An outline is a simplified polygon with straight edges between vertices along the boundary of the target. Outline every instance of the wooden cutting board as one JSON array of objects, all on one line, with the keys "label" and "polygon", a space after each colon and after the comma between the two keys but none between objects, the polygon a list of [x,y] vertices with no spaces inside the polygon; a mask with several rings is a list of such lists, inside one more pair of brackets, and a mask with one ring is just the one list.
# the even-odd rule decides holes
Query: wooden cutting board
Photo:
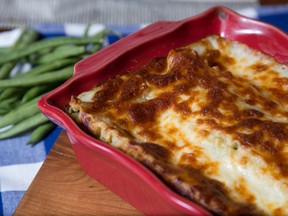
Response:
[{"label": "wooden cutting board", "polygon": [[15,215],[78,215],[142,215],[137,210],[117,196],[84,173],[77,160],[72,149],[66,133],[62,131],[32,183],[21,201],[14,214]]}]

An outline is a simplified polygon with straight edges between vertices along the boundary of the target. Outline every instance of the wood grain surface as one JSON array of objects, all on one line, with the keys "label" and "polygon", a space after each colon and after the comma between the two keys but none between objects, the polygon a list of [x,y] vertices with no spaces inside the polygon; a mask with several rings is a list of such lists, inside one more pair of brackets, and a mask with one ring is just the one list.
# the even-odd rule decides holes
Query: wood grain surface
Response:
[{"label": "wood grain surface", "polygon": [[77,160],[71,147],[66,133],[63,130],[50,152],[28,190],[21,201],[14,214],[15,215],[78,215],[141,215],[141,213],[117,196],[84,173]]}]

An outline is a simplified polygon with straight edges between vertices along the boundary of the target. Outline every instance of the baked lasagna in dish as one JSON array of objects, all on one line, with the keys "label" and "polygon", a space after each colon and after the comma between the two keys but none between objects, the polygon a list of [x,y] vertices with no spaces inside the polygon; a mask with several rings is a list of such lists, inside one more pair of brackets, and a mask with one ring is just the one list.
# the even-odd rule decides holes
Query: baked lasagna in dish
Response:
[{"label": "baked lasagna in dish", "polygon": [[174,191],[191,200],[216,215],[288,215],[288,65],[278,63],[275,59],[236,41],[225,39],[217,35],[212,35],[187,46],[171,50],[167,56],[153,58],[150,63],[135,71],[126,72],[97,84],[93,89],[72,97],[68,109],[69,113],[82,128],[96,138],[117,148],[134,158],[153,172]]}]

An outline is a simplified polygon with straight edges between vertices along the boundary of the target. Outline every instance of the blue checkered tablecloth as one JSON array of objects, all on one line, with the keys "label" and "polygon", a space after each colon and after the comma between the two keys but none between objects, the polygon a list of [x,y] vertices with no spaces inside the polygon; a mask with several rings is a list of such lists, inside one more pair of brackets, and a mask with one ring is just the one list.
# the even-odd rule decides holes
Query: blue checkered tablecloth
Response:
[{"label": "blue checkered tablecloth", "polygon": [[[23,196],[40,168],[47,155],[57,138],[61,130],[60,128],[56,128],[47,138],[36,145],[32,147],[24,144],[29,140],[29,134],[13,138],[0,141],[0,215],[12,215]],[[268,7],[270,6],[255,8],[248,8],[239,12],[247,16],[259,19],[272,24],[288,32],[288,6]],[[85,24],[40,24],[34,26],[35,29],[46,37],[50,37],[63,35],[78,36],[83,34],[85,28]],[[107,26],[99,24],[95,24],[90,30],[91,35],[92,34],[104,28],[115,30],[124,35],[129,34],[141,28],[141,25],[129,26]],[[19,30],[15,29],[14,30],[0,34],[0,46],[6,46],[13,43],[19,34]],[[107,40],[111,43],[116,39],[112,36]]]}]

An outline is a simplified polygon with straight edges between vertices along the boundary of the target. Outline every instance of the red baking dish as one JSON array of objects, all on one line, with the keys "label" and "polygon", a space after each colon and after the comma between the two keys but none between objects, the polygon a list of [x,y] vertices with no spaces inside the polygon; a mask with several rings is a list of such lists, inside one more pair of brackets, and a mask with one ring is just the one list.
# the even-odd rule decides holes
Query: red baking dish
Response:
[{"label": "red baking dish", "polygon": [[90,89],[98,83],[114,75],[127,71],[132,71],[148,63],[152,57],[161,56],[166,56],[170,49],[187,45],[211,34],[218,34],[226,38],[238,41],[272,56],[282,63],[288,61],[288,38],[286,34],[273,26],[240,15],[224,7],[214,7],[199,15],[179,21],[171,22],[157,22],[126,37],[77,63],[75,67],[74,76],[61,86],[42,97],[39,103],[40,110],[51,120],[66,130],[78,160],[86,173],[118,195],[142,212],[147,215],[210,215],[207,211],[189,200],[174,192],[169,188],[151,172],[143,166],[125,154],[111,146],[99,141],[82,131],[72,119],[65,113],[64,108],[69,102],[71,95],[77,95],[82,92]]}]

